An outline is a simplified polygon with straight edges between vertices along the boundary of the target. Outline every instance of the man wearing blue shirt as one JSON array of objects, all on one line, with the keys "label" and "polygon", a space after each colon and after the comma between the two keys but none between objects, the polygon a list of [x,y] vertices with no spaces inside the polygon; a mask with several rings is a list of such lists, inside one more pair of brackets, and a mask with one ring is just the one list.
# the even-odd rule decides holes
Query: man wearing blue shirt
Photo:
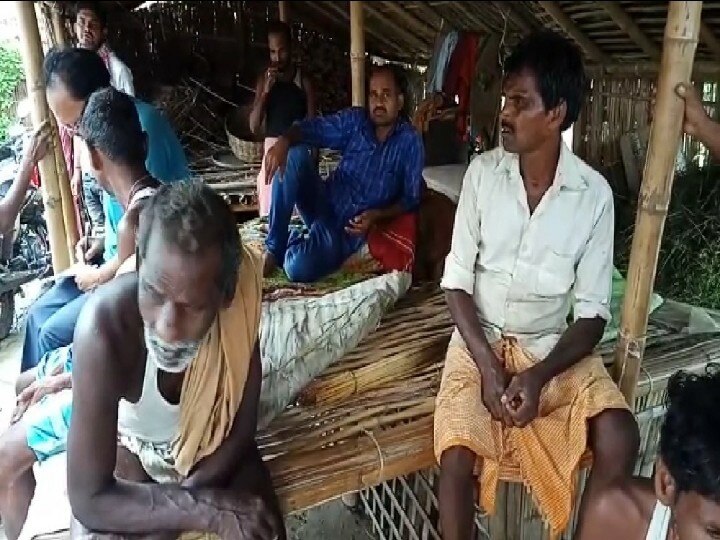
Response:
[{"label": "man wearing blue shirt", "polygon": [[[109,193],[104,192],[105,232],[104,244],[81,242],[81,263],[88,263],[102,252],[104,263],[98,267],[88,264],[79,264],[71,275],[59,277],[54,286],[34,303],[29,310],[20,371],[25,372],[36,365],[45,353],[71,343],[76,320],[87,298],[87,293],[99,285],[113,278],[121,263],[117,256],[117,229],[124,210]],[[78,48],[67,48],[49,51],[44,62],[44,74],[48,103],[59,124],[69,131],[75,134],[90,95],[97,90],[110,86],[110,75],[102,59],[94,51]],[[168,120],[157,108],[133,97],[143,131],[147,134],[147,148],[146,167],[150,175],[162,182],[167,183],[189,178],[190,172],[183,148]]]},{"label": "man wearing blue shirt", "polygon": [[[265,275],[281,264],[291,281],[310,282],[315,281],[337,270],[343,262],[363,245],[370,230],[404,214],[416,211],[420,201],[424,152],[421,138],[403,113],[404,96],[398,74],[389,65],[373,68],[369,79],[367,108],[350,108],[330,116],[313,118],[295,124],[266,154],[267,178],[273,182]],[[341,152],[342,158],[336,171],[323,183],[311,158],[310,147],[325,147]],[[308,235],[300,236],[289,232],[290,217],[296,205],[308,230]]]}]

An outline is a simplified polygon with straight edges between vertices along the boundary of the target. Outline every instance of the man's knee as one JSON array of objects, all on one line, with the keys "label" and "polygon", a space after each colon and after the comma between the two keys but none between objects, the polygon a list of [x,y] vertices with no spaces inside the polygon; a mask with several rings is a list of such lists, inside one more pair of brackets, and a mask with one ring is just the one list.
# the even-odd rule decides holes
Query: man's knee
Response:
[{"label": "man's knee", "polygon": [[0,489],[6,489],[23,473],[31,467],[34,461],[34,455],[27,445],[27,440],[24,427],[21,423],[17,423],[10,426],[0,438]]},{"label": "man's knee", "polygon": [[465,447],[460,446],[456,446],[448,449],[442,453],[440,462],[441,474],[455,478],[463,478],[472,477],[477,459],[477,457],[474,452]]},{"label": "man's knee", "polygon": [[15,389],[17,396],[28,387],[36,380],[37,368],[32,368],[20,374],[16,380]]},{"label": "man's knee", "polygon": [[628,410],[612,409],[605,411],[591,420],[590,426],[591,438],[591,448],[593,452],[595,465],[614,467],[625,467],[632,466],[637,456],[640,442],[639,428],[633,414]]}]

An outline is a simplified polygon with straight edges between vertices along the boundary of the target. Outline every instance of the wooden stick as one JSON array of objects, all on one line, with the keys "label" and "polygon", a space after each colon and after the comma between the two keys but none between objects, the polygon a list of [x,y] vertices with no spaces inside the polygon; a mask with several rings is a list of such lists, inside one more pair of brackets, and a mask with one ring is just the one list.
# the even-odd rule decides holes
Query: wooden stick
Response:
[{"label": "wooden stick", "polygon": [[352,94],[352,106],[365,107],[365,46],[364,25],[363,2],[358,0],[350,1],[351,48],[350,54],[351,60]]},{"label": "wooden stick", "polygon": [[[20,31],[21,51],[31,109],[33,125],[37,127],[49,119],[49,111],[44,90],[42,75],[42,67],[43,57],[41,41],[33,2],[14,1]],[[49,153],[38,165],[42,182],[43,199],[48,230],[53,268],[56,274],[68,268],[71,260],[68,249],[59,183],[55,162],[55,151]],[[52,145],[59,148],[59,135],[56,129],[52,129]]]},{"label": "wooden stick", "polygon": [[674,93],[678,83],[689,83],[698,41],[702,1],[687,2],[673,1],[669,5],[654,118],[651,126],[646,164],[644,171],[633,239],[620,329],[615,358],[615,377],[628,403],[632,406],[644,350],[648,319],[648,308],[652,293],[661,239],[671,193],[675,161],[681,137],[685,103]]}]

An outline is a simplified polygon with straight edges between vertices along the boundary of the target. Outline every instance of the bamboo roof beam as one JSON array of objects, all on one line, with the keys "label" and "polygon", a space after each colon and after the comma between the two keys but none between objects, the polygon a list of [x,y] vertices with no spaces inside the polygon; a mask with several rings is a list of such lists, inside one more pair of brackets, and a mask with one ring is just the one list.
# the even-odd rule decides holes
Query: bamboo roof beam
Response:
[{"label": "bamboo roof beam", "polygon": [[512,2],[502,2],[492,1],[491,3],[499,13],[501,13],[503,17],[508,17],[509,21],[514,24],[519,31],[524,34],[528,34],[532,32],[532,27],[521,15],[514,6]]},{"label": "bamboo roof beam", "polygon": [[614,376],[629,406],[634,406],[636,390],[645,348],[648,319],[648,310],[652,294],[663,231],[671,195],[676,158],[681,139],[684,114],[684,102],[674,93],[678,83],[690,83],[699,34],[702,5],[701,1],[674,1],[669,4],[655,110],[650,130],[647,157],[643,174],[627,277],[627,288],[624,298],[618,339],[615,351]]},{"label": "bamboo roof beam", "polygon": [[720,60],[720,41],[706,22],[701,21],[700,32],[700,39],[711,51],[717,60]]},{"label": "bamboo roof beam", "polygon": [[[608,75],[620,77],[637,77],[656,76],[661,68],[659,62],[643,61],[638,62],[615,62],[603,65],[588,65],[586,68],[588,75],[596,78]],[[712,78],[720,76],[720,63],[713,61],[697,60],[693,66],[693,77],[701,78],[705,76]]]},{"label": "bamboo roof beam", "polygon": [[436,30],[427,23],[408,11],[396,2],[387,1],[383,1],[379,3],[389,11],[397,15],[402,20],[412,28],[416,28],[423,33],[423,35],[433,41],[436,31]]},{"label": "bamboo roof beam", "polygon": [[609,63],[609,59],[581,30],[573,21],[562,9],[556,1],[538,1],[538,5],[580,46],[587,56],[599,63]]},{"label": "bamboo roof beam", "polygon": [[487,32],[498,32],[493,26],[471,12],[468,6],[466,6],[464,2],[455,2],[451,5],[454,8],[473,24],[477,25]]},{"label": "bamboo roof beam", "polygon": [[400,26],[399,26],[388,20],[387,16],[379,12],[375,7],[373,2],[365,2],[363,5],[366,14],[372,16],[377,22],[386,27],[389,35],[395,35],[406,44],[408,48],[414,52],[421,51],[426,53],[431,46],[428,42],[424,41]]},{"label": "bamboo roof beam", "polygon": [[[305,1],[304,5],[332,20],[336,20],[338,17],[342,20],[346,27],[350,25],[350,18],[349,14],[333,2],[319,2]],[[408,52],[404,50],[387,37],[377,32],[369,26],[366,33],[379,43],[386,47],[388,51],[391,51],[400,56],[404,55]],[[336,14],[334,17],[332,13]]]},{"label": "bamboo roof beam", "polygon": [[607,1],[605,2],[599,2],[599,4],[611,18],[632,40],[636,44],[653,60],[659,60],[661,53],[659,49],[640,28],[621,6],[617,1]]}]

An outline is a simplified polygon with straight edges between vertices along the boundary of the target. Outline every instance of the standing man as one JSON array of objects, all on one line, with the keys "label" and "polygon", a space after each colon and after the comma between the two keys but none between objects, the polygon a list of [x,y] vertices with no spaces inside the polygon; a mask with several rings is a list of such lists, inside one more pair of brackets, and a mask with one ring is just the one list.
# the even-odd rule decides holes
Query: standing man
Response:
[{"label": "standing man", "polygon": [[[292,62],[292,42],[290,26],[285,22],[275,21],[268,25],[268,45],[270,56],[270,65],[258,78],[256,85],[255,98],[250,116],[250,126],[252,131],[257,134],[265,131],[264,154],[274,145],[278,138],[282,135],[296,122],[306,118],[313,118],[316,113],[316,95],[311,80]],[[257,181],[260,217],[270,213],[271,186],[266,180],[264,159]]]},{"label": "standing man", "polygon": [[258,342],[262,295],[261,261],[241,243],[233,213],[218,194],[200,182],[185,182],[161,187],[141,214],[138,235],[138,271],[121,276],[96,291],[81,314],[73,345],[73,408],[68,441],[68,494],[73,514],[84,528],[103,534],[129,535],[178,534],[190,531],[214,533],[225,539],[285,540],[284,524],[269,474],[259,454],[255,440],[262,373]]},{"label": "standing man", "polygon": [[[99,2],[77,2],[75,10],[75,30],[78,47],[97,53],[103,61],[110,74],[110,82],[113,87],[130,95],[134,95],[133,77],[131,71],[116,55],[109,47],[107,43],[107,20],[105,11]],[[93,176],[91,163],[81,141],[75,136],[73,140],[73,173],[71,177],[71,186],[73,194],[78,199],[82,193],[82,199],[88,211],[94,236],[101,235],[104,228],[104,217],[102,188],[98,184]]]},{"label": "standing man", "polygon": [[[405,216],[414,217],[419,206],[424,162],[424,150],[420,136],[402,112],[405,98],[399,74],[390,66],[376,66],[369,76],[368,108],[354,107],[329,116],[308,119],[293,125],[266,154],[267,181],[272,182],[272,198],[265,270],[266,275],[281,265],[291,281],[313,282],[339,269],[344,261],[359,249],[376,227],[409,223],[411,240],[402,243],[406,246],[414,243],[414,219],[402,221]],[[310,146],[318,148],[330,148],[341,152],[342,158],[336,170],[325,182],[321,180],[311,156]],[[292,213],[296,205],[309,232],[305,237],[290,236],[289,225]],[[403,259],[390,252],[387,259]]]},{"label": "standing man", "polygon": [[[639,443],[638,428],[625,400],[594,351],[610,317],[614,222],[613,194],[605,179],[570,152],[560,136],[577,118],[587,89],[581,54],[571,42],[551,32],[529,36],[516,47],[506,62],[505,102],[501,117],[503,147],[476,157],[466,173],[457,210],[452,244],[442,283],[456,328],[449,346],[435,412],[435,453],[441,469],[439,504],[444,540],[469,540],[473,535],[474,492],[478,490],[480,507],[492,514],[501,465],[517,467],[553,534],[560,534],[569,524],[580,460],[589,444],[594,458],[581,510],[607,488],[632,474]],[[584,539],[582,522],[577,538]],[[574,322],[567,323],[572,308]]]}]

